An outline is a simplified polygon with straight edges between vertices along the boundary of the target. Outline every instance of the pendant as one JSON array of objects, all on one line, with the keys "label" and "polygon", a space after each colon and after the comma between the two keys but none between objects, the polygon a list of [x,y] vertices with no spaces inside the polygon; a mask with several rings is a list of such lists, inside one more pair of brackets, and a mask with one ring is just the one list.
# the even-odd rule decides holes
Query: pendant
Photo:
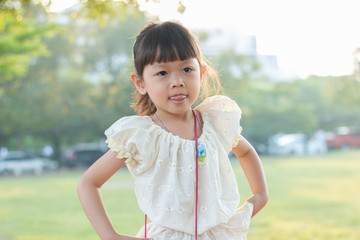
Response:
[{"label": "pendant", "polygon": [[206,150],[205,146],[201,143],[199,143],[197,149],[198,159],[200,162],[204,162],[205,160],[206,154]]}]

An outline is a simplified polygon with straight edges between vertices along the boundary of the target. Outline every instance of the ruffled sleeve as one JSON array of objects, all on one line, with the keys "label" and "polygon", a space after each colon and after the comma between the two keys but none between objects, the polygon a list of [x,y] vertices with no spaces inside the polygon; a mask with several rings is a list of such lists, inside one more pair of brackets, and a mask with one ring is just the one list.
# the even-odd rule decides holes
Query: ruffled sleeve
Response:
[{"label": "ruffled sleeve", "polygon": [[230,152],[232,148],[236,146],[242,138],[241,134],[242,128],[240,125],[241,114],[242,112],[236,102],[229,98],[225,96],[220,95],[216,95],[208,98],[203,101],[196,109],[201,113],[204,120],[210,123],[210,124],[216,132],[226,151]]},{"label": "ruffled sleeve", "polygon": [[105,132],[106,138],[107,136],[106,142],[108,145],[109,149],[118,153],[117,157],[120,159],[126,158],[125,162],[131,172],[137,175],[141,172],[145,171],[152,163],[148,160],[152,158],[145,157],[144,154],[145,145],[146,141],[149,137],[149,131],[151,130],[148,126],[148,122],[143,117],[137,116],[128,116],[120,119],[110,126]]}]

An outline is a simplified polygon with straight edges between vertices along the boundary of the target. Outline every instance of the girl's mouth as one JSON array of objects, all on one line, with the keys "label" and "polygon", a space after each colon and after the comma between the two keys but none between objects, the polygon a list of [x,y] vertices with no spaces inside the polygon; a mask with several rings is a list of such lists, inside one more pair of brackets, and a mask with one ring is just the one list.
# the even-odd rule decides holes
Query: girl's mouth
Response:
[{"label": "girl's mouth", "polygon": [[169,98],[171,102],[177,104],[181,104],[185,102],[187,98],[187,96],[182,94],[178,94],[180,95],[176,95],[172,96]]}]

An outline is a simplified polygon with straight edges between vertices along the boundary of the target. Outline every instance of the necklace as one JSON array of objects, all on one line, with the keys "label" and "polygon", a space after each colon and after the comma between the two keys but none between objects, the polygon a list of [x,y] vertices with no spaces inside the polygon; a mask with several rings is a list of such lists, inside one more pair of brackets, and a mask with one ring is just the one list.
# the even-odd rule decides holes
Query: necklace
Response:
[{"label": "necklace", "polygon": [[169,131],[166,127],[164,123],[161,121],[156,112],[154,113],[156,114],[154,114],[156,118],[159,122],[161,124],[162,128],[169,132]]},{"label": "necklace", "polygon": [[[168,132],[170,132],[166,127],[164,123],[161,121],[156,112],[154,113],[156,114],[154,114],[156,118],[161,125],[161,127],[167,131]],[[194,118],[196,119],[199,126],[201,129],[201,123],[198,117],[196,117]],[[194,113],[195,115],[196,116],[196,113]]]}]

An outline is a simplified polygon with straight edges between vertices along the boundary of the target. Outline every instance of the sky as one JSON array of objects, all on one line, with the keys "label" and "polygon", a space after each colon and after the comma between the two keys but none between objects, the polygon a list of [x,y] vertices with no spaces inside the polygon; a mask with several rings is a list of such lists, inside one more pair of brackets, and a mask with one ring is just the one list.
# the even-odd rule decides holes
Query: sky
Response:
[{"label": "sky", "polygon": [[[138,0],[142,10],[147,11],[152,14],[160,16],[160,20],[178,20],[191,29],[208,29],[226,27],[247,35],[252,35],[256,37],[258,54],[267,55],[276,55],[281,69],[293,72],[302,77],[310,75],[318,75],[322,76],[331,75],[347,75],[353,73],[353,53],[356,48],[360,48],[360,0],[354,0],[181,0],[186,7],[186,11],[182,14],[177,12],[180,0]],[[70,1],[53,0],[54,9],[63,9],[67,2],[71,6]]]}]

